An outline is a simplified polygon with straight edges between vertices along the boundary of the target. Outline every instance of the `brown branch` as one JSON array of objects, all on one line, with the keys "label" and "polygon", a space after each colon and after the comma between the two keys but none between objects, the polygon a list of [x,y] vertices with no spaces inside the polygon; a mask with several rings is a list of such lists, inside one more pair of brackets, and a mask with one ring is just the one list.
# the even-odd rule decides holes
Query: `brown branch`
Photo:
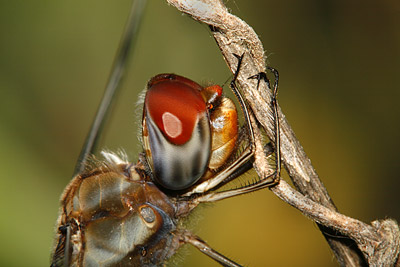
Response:
[{"label": "brown branch", "polygon": [[[317,223],[341,266],[356,266],[365,265],[366,261],[369,265],[393,265],[398,256],[400,243],[399,228],[396,222],[390,219],[373,222],[369,225],[338,213],[336,208],[299,142],[296,138],[282,111],[279,109],[281,136],[281,154],[284,165],[297,190],[293,189],[284,181],[271,189],[276,195],[289,204],[295,207]],[[182,12],[190,15],[195,19],[209,25],[216,41],[231,71],[235,71],[237,60],[233,54],[246,54],[237,80],[257,120],[265,130],[269,138],[274,142],[274,126],[272,112],[270,105],[271,94],[265,83],[260,83],[260,90],[256,91],[256,81],[247,78],[260,72],[265,72],[265,62],[263,45],[252,28],[239,18],[229,13],[223,3],[218,0],[166,0]],[[268,166],[261,148],[256,149],[256,158],[254,166],[260,176],[267,170]],[[337,232],[352,239],[339,238]],[[352,244],[353,240],[357,245],[359,250]]]}]

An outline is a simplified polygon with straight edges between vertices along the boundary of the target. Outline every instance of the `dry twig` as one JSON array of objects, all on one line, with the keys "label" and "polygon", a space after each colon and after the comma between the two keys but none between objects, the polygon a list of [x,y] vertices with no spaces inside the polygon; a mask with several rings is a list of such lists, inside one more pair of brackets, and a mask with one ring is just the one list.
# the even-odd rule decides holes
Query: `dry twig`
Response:
[{"label": "dry twig", "polygon": [[[281,149],[282,161],[297,190],[294,189],[284,181],[271,189],[278,197],[299,210],[306,216],[315,221],[326,238],[340,265],[345,266],[358,266],[368,264],[372,266],[391,266],[395,264],[398,257],[400,244],[399,225],[391,219],[373,221],[370,225],[338,213],[336,208],[299,142],[295,136],[283,113],[279,108],[281,136]],[[260,83],[260,90],[256,91],[256,81],[247,78],[260,72],[265,72],[265,62],[263,45],[252,28],[239,18],[229,13],[223,3],[218,0],[166,0],[173,6],[197,20],[209,25],[216,41],[231,71],[235,71],[237,62],[233,54],[245,54],[244,63],[238,77],[239,84],[258,122],[265,130],[269,138],[274,142],[274,126],[272,112],[270,105],[271,95],[265,83]],[[263,170],[267,169],[262,147],[258,142],[254,166],[260,176],[263,176]],[[337,233],[350,238],[338,238]],[[358,249],[353,245],[354,241],[357,245]],[[255,134],[259,134],[258,128]]]}]

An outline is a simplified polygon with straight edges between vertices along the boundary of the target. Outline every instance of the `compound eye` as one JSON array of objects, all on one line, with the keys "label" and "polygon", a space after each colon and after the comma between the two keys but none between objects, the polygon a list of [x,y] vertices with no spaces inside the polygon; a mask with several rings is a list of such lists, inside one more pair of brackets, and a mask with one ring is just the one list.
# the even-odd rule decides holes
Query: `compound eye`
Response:
[{"label": "compound eye", "polygon": [[154,122],[156,126],[163,134],[168,141],[174,144],[179,145],[185,144],[191,137],[199,117],[204,116],[206,109],[206,105],[200,93],[201,87],[195,83],[185,78],[174,75],[170,75],[167,77],[161,76],[157,76],[150,81],[145,102],[146,110]]},{"label": "compound eye", "polygon": [[200,92],[203,88],[196,83],[183,77],[171,74],[160,74],[151,79],[148,85],[145,101],[143,121],[143,138],[146,155],[154,176],[157,182],[168,189],[179,190],[187,188],[194,184],[205,172],[209,159],[211,147],[210,127],[207,106]]}]

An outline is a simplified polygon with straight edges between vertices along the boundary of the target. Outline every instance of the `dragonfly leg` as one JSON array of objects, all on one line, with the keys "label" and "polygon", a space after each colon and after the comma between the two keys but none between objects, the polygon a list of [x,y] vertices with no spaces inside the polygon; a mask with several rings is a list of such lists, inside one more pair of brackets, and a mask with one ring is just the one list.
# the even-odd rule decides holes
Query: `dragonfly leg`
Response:
[{"label": "dragonfly leg", "polygon": [[[240,188],[219,192],[211,192],[198,196],[195,200],[200,203],[201,202],[212,202],[235,196],[251,192],[275,185],[279,182],[281,170],[280,142],[280,136],[279,119],[277,101],[277,95],[279,76],[278,72],[275,68],[267,67],[275,76],[275,80],[274,85],[272,89],[273,93],[271,101],[271,106],[273,111],[274,121],[275,140],[274,144],[275,148],[275,169],[273,173],[267,177],[263,177],[255,183]],[[262,72],[252,76],[248,79],[258,79],[258,87],[261,81],[265,81],[269,87],[270,83],[267,77],[266,73]],[[251,133],[253,133],[251,126],[250,127]],[[254,142],[254,138],[252,141]]]},{"label": "dragonfly leg", "polygon": [[190,244],[206,255],[222,265],[222,266],[233,267],[240,267],[241,265],[231,260],[225,256],[213,249],[204,241],[189,231],[185,230],[179,230],[179,231],[175,233],[178,235],[182,243]]},{"label": "dragonfly leg", "polygon": [[230,86],[238,101],[242,110],[244,116],[245,122],[245,126],[248,132],[249,144],[235,160],[229,166],[224,169],[216,176],[199,184],[190,191],[184,194],[185,197],[190,196],[194,194],[200,193],[204,193],[217,187],[222,183],[226,182],[238,176],[232,176],[240,167],[244,165],[251,160],[254,153],[254,135],[252,127],[250,122],[250,118],[249,111],[247,105],[240,92],[236,85],[236,81],[241,67],[244,55],[239,56],[234,54],[238,60],[238,64],[237,69],[231,82]]}]

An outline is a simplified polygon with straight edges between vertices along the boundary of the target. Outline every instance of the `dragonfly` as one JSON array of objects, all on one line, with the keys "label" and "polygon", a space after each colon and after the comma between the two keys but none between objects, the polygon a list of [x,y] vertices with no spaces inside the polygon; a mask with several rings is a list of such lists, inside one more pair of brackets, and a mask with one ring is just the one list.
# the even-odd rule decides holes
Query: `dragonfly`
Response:
[{"label": "dragonfly", "polygon": [[[75,175],[62,194],[54,247],[51,258],[51,266],[162,266],[185,244],[190,244],[223,266],[241,266],[217,251],[199,237],[183,227],[181,222],[187,219],[197,206],[252,192],[274,185],[280,181],[280,151],[279,124],[277,107],[278,73],[274,68],[267,67],[274,75],[273,87],[264,72],[248,77],[259,82],[266,82],[273,94],[271,102],[275,125],[275,145],[266,146],[268,157],[275,153],[275,166],[272,174],[236,188],[225,187],[252,167],[255,144],[249,109],[236,83],[245,52],[240,56],[236,55],[237,65],[230,87],[237,99],[244,118],[243,126],[239,125],[238,112],[234,102],[222,94],[223,88],[218,85],[204,87],[185,77],[170,73],[157,75],[149,80],[143,107],[142,130],[143,152],[139,154],[137,163],[130,162],[124,154],[102,151],[103,161],[92,156],[97,138],[109,109],[101,104],[75,169]],[[131,22],[128,26],[110,78],[111,87],[116,88],[119,82],[120,71],[127,57],[127,50],[141,9],[134,5]],[[106,88],[105,102],[113,100]]]}]

